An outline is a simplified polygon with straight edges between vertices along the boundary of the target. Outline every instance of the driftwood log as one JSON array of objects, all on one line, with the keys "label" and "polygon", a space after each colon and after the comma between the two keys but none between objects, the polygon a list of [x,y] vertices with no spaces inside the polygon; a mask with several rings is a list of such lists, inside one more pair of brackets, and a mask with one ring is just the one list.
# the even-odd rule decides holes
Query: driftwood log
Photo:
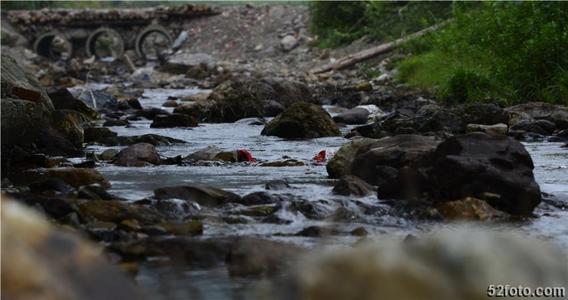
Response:
[{"label": "driftwood log", "polygon": [[421,30],[412,34],[403,37],[391,42],[386,43],[343,57],[332,63],[312,69],[309,73],[315,74],[322,73],[333,70],[338,70],[346,68],[356,64],[362,61],[370,59],[382,54],[384,54],[394,50],[395,48],[404,43],[415,38],[426,35],[426,34],[437,30],[448,23],[449,20],[443,22]]}]

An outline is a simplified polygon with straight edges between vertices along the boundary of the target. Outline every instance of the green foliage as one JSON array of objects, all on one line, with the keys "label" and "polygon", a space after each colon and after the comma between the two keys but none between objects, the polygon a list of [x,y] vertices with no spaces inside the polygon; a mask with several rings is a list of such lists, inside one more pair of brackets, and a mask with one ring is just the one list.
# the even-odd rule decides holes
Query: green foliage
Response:
[{"label": "green foliage", "polygon": [[320,37],[320,46],[324,48],[333,48],[352,41],[362,36],[364,33],[362,29],[366,21],[364,18],[366,2],[342,2],[326,1],[324,2],[312,2],[309,7],[311,19],[310,30]]},{"label": "green foliage", "polygon": [[406,59],[400,63],[400,78],[412,85],[428,88],[436,91],[442,100],[453,102],[478,101],[491,97],[511,103],[530,101],[544,101],[558,103],[568,103],[568,3],[556,2],[487,2],[473,9],[461,3],[454,5],[454,20],[449,26],[431,36],[409,44],[405,49],[408,53],[418,54]]},{"label": "green foliage", "polygon": [[378,40],[382,40],[400,37],[412,32],[417,31],[451,15],[452,3],[439,1],[421,2],[392,1],[386,2],[365,1],[353,2],[322,1],[310,3],[310,11],[311,19],[310,30],[319,36],[319,46],[323,48],[334,48],[349,43],[358,38],[365,36]]},{"label": "green foliage", "polygon": [[399,1],[387,2],[377,1],[379,2],[368,2],[365,13],[365,17],[367,21],[366,32],[369,36],[377,40],[394,39],[401,37],[432,25],[450,17],[452,12],[452,3],[445,1],[434,1],[412,2]]}]

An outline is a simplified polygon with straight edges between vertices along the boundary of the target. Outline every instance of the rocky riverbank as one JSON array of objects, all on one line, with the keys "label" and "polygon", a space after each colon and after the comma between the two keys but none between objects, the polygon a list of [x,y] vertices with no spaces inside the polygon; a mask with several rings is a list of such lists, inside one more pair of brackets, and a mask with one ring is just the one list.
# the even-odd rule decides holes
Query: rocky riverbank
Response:
[{"label": "rocky riverbank", "polygon": [[[217,44],[194,44],[158,64],[143,66],[129,73],[122,62],[74,61],[53,63],[34,56],[2,56],[2,195],[39,210],[50,220],[103,245],[107,258],[148,287],[153,274],[178,267],[193,271],[223,269],[233,283],[242,279],[255,286],[259,278],[291,282],[322,267],[320,260],[312,261],[305,274],[294,272],[288,281],[281,278],[301,257],[322,251],[316,245],[328,244],[334,247],[359,244],[365,240],[390,239],[401,254],[401,269],[405,269],[412,252],[425,256],[419,263],[429,264],[437,258],[427,258],[431,245],[450,251],[454,237],[422,238],[423,233],[451,226],[456,221],[472,221],[496,230],[533,229],[530,225],[546,219],[549,227],[528,234],[562,245],[568,244],[563,227],[553,221],[567,221],[568,194],[565,151],[568,140],[568,107],[534,102],[504,108],[493,102],[445,106],[422,91],[410,90],[392,79],[389,69],[375,78],[368,78],[358,69],[313,76],[304,72],[307,66],[328,59],[308,44],[303,6],[264,8],[243,6],[214,17],[222,22],[241,15],[248,29],[265,18],[271,22],[265,29],[273,34],[276,26],[284,26],[280,35],[262,40],[281,48],[263,51],[267,45],[237,51],[233,54],[249,58],[248,63],[222,61],[215,57],[230,50]],[[554,145],[558,167],[542,166],[531,156],[531,145]],[[540,272],[553,274],[526,282],[552,284],[567,274],[544,267],[535,269],[506,269],[503,274]],[[502,239],[484,233],[473,238],[488,239],[476,255],[492,255]],[[322,282],[334,282],[340,257],[330,256],[330,275],[315,276]],[[356,258],[367,251],[386,255],[392,250],[366,247],[341,254]],[[317,299],[330,298],[319,283],[302,289]],[[524,244],[511,259],[518,262],[536,250]],[[389,278],[379,258],[371,274],[377,278]],[[449,269],[441,264],[439,281],[434,286],[448,284]],[[280,10],[299,12],[287,26],[274,20],[290,20]],[[192,286],[196,298],[208,298],[211,292]],[[286,73],[274,63],[267,71],[266,67],[272,59],[296,71]],[[554,188],[542,187],[542,178],[552,173]],[[72,299],[77,293],[63,296],[54,292],[55,299]],[[66,241],[54,239],[53,247],[62,247]],[[196,42],[210,33],[195,33]],[[402,245],[415,237],[420,238],[416,244]],[[166,299],[176,298],[166,293],[155,297]],[[505,251],[513,253],[517,250],[509,243]],[[203,54],[208,48],[225,49]],[[456,296],[456,291],[449,289],[447,295]],[[503,279],[491,273],[486,278]],[[551,259],[560,260],[561,255],[553,254]],[[462,241],[463,257],[468,254]],[[485,295],[483,289],[473,295]],[[431,283],[420,281],[424,288]]]}]

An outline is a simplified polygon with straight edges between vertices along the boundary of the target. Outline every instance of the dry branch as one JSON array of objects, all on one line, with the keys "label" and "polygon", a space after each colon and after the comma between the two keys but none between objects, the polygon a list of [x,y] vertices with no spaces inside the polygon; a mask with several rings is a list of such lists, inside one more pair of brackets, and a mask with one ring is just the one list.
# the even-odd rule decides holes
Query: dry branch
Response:
[{"label": "dry branch", "polygon": [[332,63],[310,70],[310,73],[315,74],[326,72],[332,70],[339,70],[356,64],[362,61],[373,58],[379,55],[387,53],[393,50],[398,46],[408,41],[426,34],[437,30],[448,23],[449,20],[443,22],[424,29],[391,42],[379,45],[344,57]]}]

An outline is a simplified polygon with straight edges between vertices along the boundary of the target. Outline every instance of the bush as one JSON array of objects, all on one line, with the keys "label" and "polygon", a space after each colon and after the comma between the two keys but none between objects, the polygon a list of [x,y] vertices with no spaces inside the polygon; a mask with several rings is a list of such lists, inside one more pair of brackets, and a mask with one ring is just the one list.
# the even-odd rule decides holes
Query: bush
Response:
[{"label": "bush", "polygon": [[325,2],[312,2],[309,7],[310,11],[310,31],[318,35],[320,39],[320,46],[326,48],[333,48],[352,41],[364,35],[364,31],[362,28],[366,25],[364,17],[366,4],[365,2],[341,2],[327,1]]},{"label": "bush", "polygon": [[366,36],[376,40],[384,40],[399,37],[417,31],[451,15],[452,2],[407,2],[403,1],[383,2],[368,1],[350,2],[323,1],[310,3],[310,31],[319,36],[319,46],[323,48],[334,48],[351,42],[356,39]]},{"label": "bush", "polygon": [[403,60],[400,65],[400,78],[412,85],[429,88],[436,91],[441,99],[452,101],[477,101],[492,97],[511,103],[530,101],[543,101],[557,103],[567,103],[568,95],[568,3],[556,2],[492,2],[485,3],[473,10],[464,8],[461,4],[455,4],[454,21],[444,29],[425,39],[411,43],[405,48],[408,53],[418,54]]}]

